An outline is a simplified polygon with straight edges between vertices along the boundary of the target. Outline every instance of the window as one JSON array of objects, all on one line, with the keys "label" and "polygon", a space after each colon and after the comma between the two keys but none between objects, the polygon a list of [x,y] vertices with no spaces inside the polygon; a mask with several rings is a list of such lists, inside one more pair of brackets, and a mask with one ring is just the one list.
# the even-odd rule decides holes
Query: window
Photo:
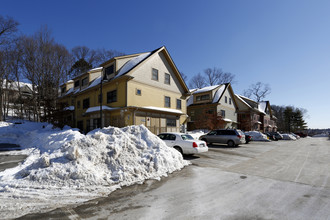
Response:
[{"label": "window", "polygon": [[206,94],[208,95],[204,95],[198,96],[196,97],[196,101],[200,101],[209,100],[210,98],[210,94]]},{"label": "window", "polygon": [[179,109],[183,108],[181,106],[181,101],[182,100],[178,99],[177,100],[176,108]]},{"label": "window", "polygon": [[225,96],[225,103],[227,103],[227,96]]},{"label": "window", "polygon": [[79,110],[80,106],[80,101],[77,101],[77,107]]},{"label": "window", "polygon": [[229,99],[229,103],[231,106],[232,102],[232,99],[230,97]]},{"label": "window", "polygon": [[170,74],[166,73],[165,74],[165,79],[164,83],[170,85]]},{"label": "window", "polygon": [[117,102],[117,90],[115,90],[108,92],[107,95],[107,103]]},{"label": "window", "polygon": [[169,107],[170,108],[171,107],[171,103],[169,102],[171,102],[170,97],[165,96],[165,107]]},{"label": "window", "polygon": [[63,94],[66,92],[66,88],[64,87],[62,87],[61,92]]},{"label": "window", "polygon": [[83,121],[78,121],[77,124],[77,128],[82,131],[83,131]]},{"label": "window", "polygon": [[105,73],[107,76],[113,73],[114,73],[114,65],[112,65],[105,68]]},{"label": "window", "polygon": [[82,81],[82,86],[84,86],[88,84],[88,77],[85,77]]},{"label": "window", "polygon": [[89,98],[85,99],[83,101],[83,109],[89,108],[90,104],[89,102]]},{"label": "window", "polygon": [[136,89],[136,95],[137,95],[141,96],[142,94],[142,93],[141,89]]},{"label": "window", "polygon": [[224,119],[225,115],[225,110],[221,110],[221,115]]},{"label": "window", "polygon": [[74,86],[75,88],[80,86],[80,81],[78,79],[76,82],[75,80]]},{"label": "window", "polygon": [[158,81],[158,70],[153,68],[152,69],[152,80]]},{"label": "window", "polygon": [[176,119],[167,119],[167,122],[166,123],[168,127],[176,127]]}]

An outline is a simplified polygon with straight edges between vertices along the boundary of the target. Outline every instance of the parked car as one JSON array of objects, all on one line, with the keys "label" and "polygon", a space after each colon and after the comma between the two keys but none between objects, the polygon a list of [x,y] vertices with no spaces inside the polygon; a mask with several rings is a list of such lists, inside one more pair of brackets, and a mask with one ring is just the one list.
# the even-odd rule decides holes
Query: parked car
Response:
[{"label": "parked car", "polygon": [[283,138],[283,140],[296,140],[298,139],[294,136],[290,134],[282,134]]},{"label": "parked car", "polygon": [[208,134],[200,136],[200,140],[202,140],[208,143],[208,144],[215,143],[226,144],[230,147],[237,146],[240,144],[245,143],[245,135],[241,130],[233,129],[219,129],[217,130],[213,130],[208,133]]},{"label": "parked car", "polygon": [[296,134],[291,132],[290,134],[294,136],[296,139],[300,139],[300,136]]},{"label": "parked car", "polygon": [[269,140],[278,141],[278,140],[274,134],[269,134],[271,133],[267,132],[264,134],[267,135],[267,138],[268,136]]},{"label": "parked car", "polygon": [[277,138],[275,139],[282,140],[283,138],[283,136],[278,132],[269,132],[270,134],[275,136]]},{"label": "parked car", "polygon": [[253,140],[252,136],[246,133],[244,133],[245,135],[245,143],[247,144],[251,141]]},{"label": "parked car", "polygon": [[244,132],[247,134],[251,136],[252,136],[253,141],[269,141],[269,138],[267,137],[268,136],[258,131],[246,131],[248,132]]},{"label": "parked car", "polygon": [[294,134],[298,135],[303,138],[306,137],[307,137],[307,135],[301,132],[297,132]]},{"label": "parked car", "polygon": [[198,153],[207,152],[208,148],[206,142],[199,140],[194,139],[191,135],[182,133],[168,132],[170,133],[162,133],[157,136],[164,141],[168,147],[172,147],[177,150],[182,154],[194,154]]}]

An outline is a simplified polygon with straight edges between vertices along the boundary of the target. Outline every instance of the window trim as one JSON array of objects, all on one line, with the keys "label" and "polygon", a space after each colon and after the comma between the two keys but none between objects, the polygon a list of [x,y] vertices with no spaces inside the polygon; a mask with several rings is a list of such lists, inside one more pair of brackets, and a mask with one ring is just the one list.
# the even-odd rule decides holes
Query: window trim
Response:
[{"label": "window trim", "polygon": [[[180,99],[176,99],[176,109],[182,109],[182,100]],[[178,106],[178,103],[180,103],[180,106]]]},{"label": "window trim", "polygon": [[[152,68],[152,72],[151,79],[155,81],[159,81],[159,73],[158,69],[154,68]],[[154,79],[154,70],[157,71],[157,79]]]},{"label": "window trim", "polygon": [[[171,97],[167,96],[165,96],[164,99],[164,106],[168,108],[171,108]],[[169,106],[166,105],[167,101],[167,97],[168,98],[168,102]]]},{"label": "window trim", "polygon": [[[171,78],[169,73],[165,73],[164,76],[164,84],[171,85]],[[165,76],[168,76],[168,84],[167,81],[167,77]]]},{"label": "window trim", "polygon": [[[111,103],[117,102],[118,98],[117,100],[117,89],[109,91],[107,93],[107,102],[108,104]],[[115,99],[114,97],[112,101],[112,98],[109,102],[109,94],[115,92]]]}]

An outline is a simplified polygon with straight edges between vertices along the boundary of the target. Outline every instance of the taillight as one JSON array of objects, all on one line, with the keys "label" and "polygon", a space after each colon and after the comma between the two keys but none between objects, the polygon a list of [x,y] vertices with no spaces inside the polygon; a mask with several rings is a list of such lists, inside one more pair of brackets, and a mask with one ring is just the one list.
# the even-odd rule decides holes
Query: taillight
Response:
[{"label": "taillight", "polygon": [[193,142],[193,147],[195,148],[199,147],[198,146],[196,142]]},{"label": "taillight", "polygon": [[242,138],[242,136],[241,135],[237,135],[238,138]]}]

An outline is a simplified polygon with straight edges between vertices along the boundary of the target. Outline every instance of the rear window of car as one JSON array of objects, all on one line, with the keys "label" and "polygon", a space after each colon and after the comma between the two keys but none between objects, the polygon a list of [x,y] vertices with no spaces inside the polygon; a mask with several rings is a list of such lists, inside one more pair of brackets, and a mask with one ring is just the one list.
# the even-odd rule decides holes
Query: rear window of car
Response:
[{"label": "rear window of car", "polygon": [[242,130],[237,130],[238,134],[241,135],[245,135],[244,132],[240,131]]},{"label": "rear window of car", "polygon": [[173,134],[159,134],[158,137],[163,140],[176,140],[176,136]]},{"label": "rear window of car", "polygon": [[182,140],[194,140],[194,139],[191,135],[185,134],[186,135],[181,135]]},{"label": "rear window of car", "polygon": [[222,133],[224,135],[236,135],[235,131],[233,130],[223,130]]}]

